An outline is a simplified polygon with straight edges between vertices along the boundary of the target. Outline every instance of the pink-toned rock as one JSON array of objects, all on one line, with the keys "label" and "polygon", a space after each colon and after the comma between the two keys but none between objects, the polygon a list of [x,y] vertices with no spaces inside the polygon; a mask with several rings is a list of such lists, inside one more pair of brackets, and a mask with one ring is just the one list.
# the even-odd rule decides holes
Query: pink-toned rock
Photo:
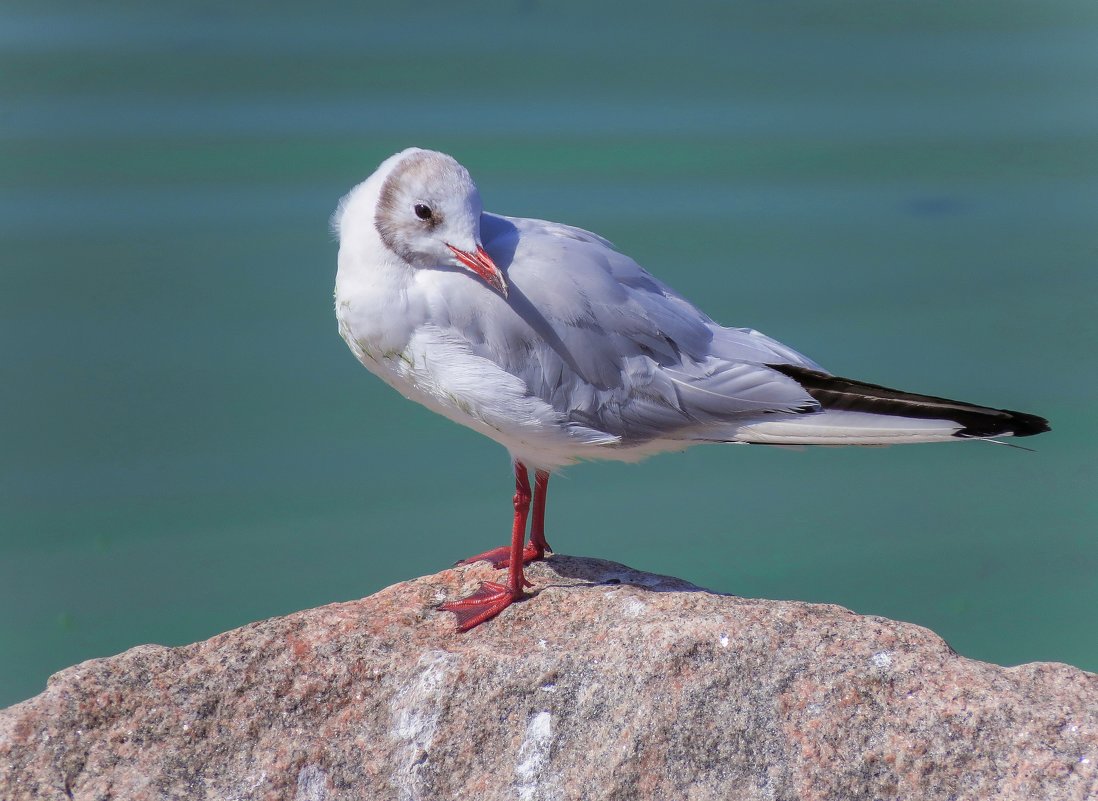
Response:
[{"label": "pink-toned rock", "polygon": [[324,801],[359,799],[598,800],[898,799],[1084,799],[1098,797],[1098,677],[1061,664],[1032,664],[1009,669],[964,659],[928,630],[829,606],[743,599],[710,593],[679,581],[600,561],[556,556],[530,570],[538,595],[465,635],[454,633],[452,615],[434,610],[438,602],[463,595],[494,573],[485,565],[457,568],[389,588],[368,598],[263,621],[181,649],[147,646],[64,670],[35,698],[0,712],[0,800],[266,799]]}]

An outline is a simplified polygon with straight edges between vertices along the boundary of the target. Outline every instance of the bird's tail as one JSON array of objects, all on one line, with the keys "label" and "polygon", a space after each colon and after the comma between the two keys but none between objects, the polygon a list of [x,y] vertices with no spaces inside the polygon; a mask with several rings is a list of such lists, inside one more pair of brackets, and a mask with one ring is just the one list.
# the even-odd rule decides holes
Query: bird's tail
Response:
[{"label": "bird's tail", "polygon": [[822,411],[747,424],[737,430],[735,439],[745,442],[791,445],[875,445],[943,441],[958,438],[986,438],[998,436],[1030,436],[1051,430],[1047,420],[1031,414],[987,407],[933,396],[915,394],[839,377],[796,365],[776,364],[768,366],[798,382],[822,407]]}]

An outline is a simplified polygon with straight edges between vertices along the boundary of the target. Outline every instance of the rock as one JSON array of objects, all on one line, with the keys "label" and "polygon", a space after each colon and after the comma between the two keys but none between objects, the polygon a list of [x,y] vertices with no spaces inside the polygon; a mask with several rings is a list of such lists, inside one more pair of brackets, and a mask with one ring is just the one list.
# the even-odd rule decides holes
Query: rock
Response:
[{"label": "rock", "polygon": [[538,595],[465,635],[454,633],[452,616],[433,607],[496,575],[486,564],[457,568],[388,588],[368,598],[259,622],[180,649],[144,645],[112,658],[88,661],[53,676],[43,694],[0,712],[0,799],[163,799],[424,800],[653,799],[920,799],[1086,799],[1098,793],[1098,676],[1056,663],[1004,668],[962,658],[928,630],[831,606],[743,599],[711,593],[675,579],[640,573],[614,563],[558,556],[530,568]]}]

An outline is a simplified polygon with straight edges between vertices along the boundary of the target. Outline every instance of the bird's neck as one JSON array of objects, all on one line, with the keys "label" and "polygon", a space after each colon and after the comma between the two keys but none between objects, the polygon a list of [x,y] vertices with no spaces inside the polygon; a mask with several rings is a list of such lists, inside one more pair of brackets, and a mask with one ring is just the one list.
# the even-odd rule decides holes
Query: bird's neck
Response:
[{"label": "bird's neck", "polygon": [[400,261],[396,256],[378,255],[379,251],[371,248],[365,252],[373,255],[369,261],[364,259],[365,253],[344,243],[341,247],[335,290],[335,305],[341,333],[351,347],[379,353],[398,352],[403,350],[415,329],[422,320],[425,310],[414,289],[414,269]]}]

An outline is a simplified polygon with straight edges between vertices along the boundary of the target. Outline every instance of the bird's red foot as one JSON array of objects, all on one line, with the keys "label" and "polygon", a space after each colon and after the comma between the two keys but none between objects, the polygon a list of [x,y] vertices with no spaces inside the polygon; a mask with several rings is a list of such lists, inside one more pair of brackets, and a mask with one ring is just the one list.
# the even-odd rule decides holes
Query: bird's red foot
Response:
[{"label": "bird's red foot", "polygon": [[[458,565],[465,565],[487,560],[495,569],[506,568],[510,566],[510,556],[511,550],[510,546],[502,546],[457,562]],[[523,565],[544,558],[546,551],[552,552],[548,545],[540,549],[531,543],[523,548]]]},{"label": "bird's red foot", "polygon": [[[494,582],[484,582],[477,591],[464,598],[444,603],[439,606],[441,610],[454,612],[457,618],[457,629],[461,632],[467,631],[496,616],[515,601],[522,597],[521,591],[516,593],[510,587]],[[522,582],[529,587],[529,582]]]}]

